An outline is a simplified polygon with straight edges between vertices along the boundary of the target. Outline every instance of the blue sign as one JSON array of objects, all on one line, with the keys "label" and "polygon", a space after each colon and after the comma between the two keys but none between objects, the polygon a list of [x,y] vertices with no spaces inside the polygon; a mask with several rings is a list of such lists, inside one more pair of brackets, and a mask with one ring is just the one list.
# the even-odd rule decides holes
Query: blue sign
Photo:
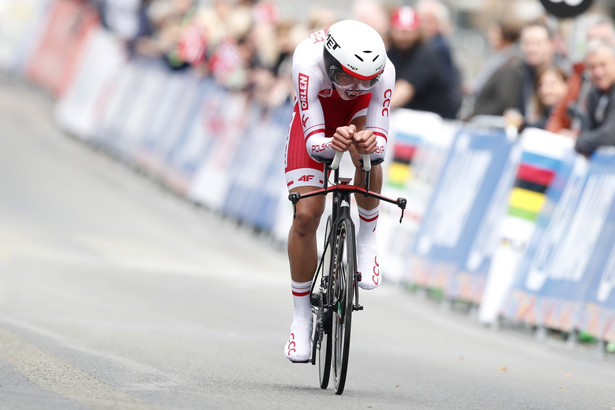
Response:
[{"label": "blue sign", "polygon": [[[414,261],[419,260],[419,265],[429,265],[428,281],[426,285],[442,287],[456,292],[455,275],[461,269],[465,269],[472,247],[480,231],[485,228],[482,222],[493,205],[492,200],[506,170],[510,170],[510,156],[514,143],[507,138],[504,131],[487,133],[475,131],[471,128],[462,128],[456,136],[431,198],[412,251],[415,256]],[[476,267],[478,271],[482,261]]]}]

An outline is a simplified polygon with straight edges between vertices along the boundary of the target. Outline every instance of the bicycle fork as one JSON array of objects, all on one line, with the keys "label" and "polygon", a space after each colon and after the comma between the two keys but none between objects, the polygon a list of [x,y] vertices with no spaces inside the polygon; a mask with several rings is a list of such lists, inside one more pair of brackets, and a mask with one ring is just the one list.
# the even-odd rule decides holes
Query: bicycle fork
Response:
[{"label": "bicycle fork", "polygon": [[[334,195],[333,199],[334,203],[333,210],[339,209],[339,215],[332,215],[335,222],[336,231],[339,227],[339,221],[346,219],[351,219],[350,212],[350,195],[347,193],[341,193],[337,195]],[[357,271],[358,261],[356,251],[356,245],[355,250],[353,257],[354,261],[354,271],[353,275],[354,279],[352,285],[354,294],[353,311],[363,310],[363,306],[359,302],[359,290],[358,283],[362,276]],[[354,236],[353,241],[356,244],[356,233],[352,232]],[[338,208],[336,202],[341,204]]]}]

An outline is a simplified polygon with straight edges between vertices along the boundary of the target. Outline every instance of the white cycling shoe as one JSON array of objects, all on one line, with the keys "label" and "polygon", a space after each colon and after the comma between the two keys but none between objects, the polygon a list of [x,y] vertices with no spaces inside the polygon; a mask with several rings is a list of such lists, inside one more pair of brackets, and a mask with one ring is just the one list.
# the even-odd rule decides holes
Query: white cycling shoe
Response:
[{"label": "white cycling shoe", "polygon": [[357,272],[361,274],[361,279],[358,283],[359,287],[366,290],[372,290],[379,286],[382,282],[382,274],[380,270],[380,266],[378,260],[377,249],[372,246],[358,246],[358,263]]},{"label": "white cycling shoe", "polygon": [[304,322],[296,320],[291,324],[289,339],[284,348],[284,354],[291,362],[298,363],[307,363],[311,358],[312,348],[311,350],[312,322]]}]

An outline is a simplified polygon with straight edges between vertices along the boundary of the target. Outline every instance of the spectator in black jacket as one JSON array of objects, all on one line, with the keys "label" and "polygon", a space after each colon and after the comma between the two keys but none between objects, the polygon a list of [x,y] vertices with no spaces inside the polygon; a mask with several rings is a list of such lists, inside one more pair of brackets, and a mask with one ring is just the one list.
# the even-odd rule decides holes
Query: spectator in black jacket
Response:
[{"label": "spectator in black jacket", "polygon": [[413,8],[405,6],[399,8],[392,14],[388,55],[396,70],[396,81],[391,103],[392,108],[402,107],[422,111],[434,112],[447,119],[455,119],[457,112],[456,101],[451,98],[450,83],[446,77],[444,68],[431,48],[426,46],[420,29],[418,16]]},{"label": "spectator in black jacket", "polygon": [[523,74],[521,70],[522,57],[517,44],[520,32],[520,26],[512,21],[501,20],[490,24],[488,31],[488,40],[493,53],[487,61],[480,72],[464,102],[464,109],[461,118],[467,120],[476,115],[483,115],[502,116],[507,109],[517,108],[519,100],[519,93],[523,79]]},{"label": "spectator in black jacket", "polygon": [[460,108],[462,99],[461,84],[461,73],[455,61],[449,38],[452,31],[452,24],[448,7],[439,0],[420,0],[416,6],[416,10],[419,16],[422,33],[425,39],[425,43],[434,51],[444,72],[445,76],[449,83],[449,89],[451,93],[451,97],[455,102],[457,110]]},{"label": "spectator in black jacket", "polygon": [[599,146],[615,146],[615,47],[612,43],[601,40],[592,40],[587,46],[585,61],[592,85],[588,98],[588,117],[585,126],[578,136],[575,145],[575,149],[586,156],[590,156]]}]

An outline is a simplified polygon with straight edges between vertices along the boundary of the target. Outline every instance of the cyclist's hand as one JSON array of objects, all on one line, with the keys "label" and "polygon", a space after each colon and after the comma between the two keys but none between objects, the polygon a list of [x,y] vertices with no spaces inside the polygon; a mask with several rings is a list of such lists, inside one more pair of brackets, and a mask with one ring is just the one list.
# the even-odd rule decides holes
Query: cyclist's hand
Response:
[{"label": "cyclist's hand", "polygon": [[371,154],[375,152],[377,148],[377,141],[376,137],[371,130],[362,130],[354,134],[353,141],[355,146],[360,154]]},{"label": "cyclist's hand", "polygon": [[356,128],[354,124],[349,125],[351,126],[343,126],[337,128],[332,140],[331,147],[337,151],[344,152],[348,150],[353,143],[353,139],[356,132]]}]

